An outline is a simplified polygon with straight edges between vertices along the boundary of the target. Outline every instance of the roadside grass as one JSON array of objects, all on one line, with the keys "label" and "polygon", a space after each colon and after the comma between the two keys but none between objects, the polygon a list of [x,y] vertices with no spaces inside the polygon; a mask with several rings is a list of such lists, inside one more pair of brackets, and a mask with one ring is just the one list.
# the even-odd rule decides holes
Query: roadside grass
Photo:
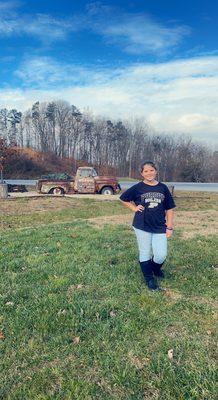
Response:
[{"label": "roadside grass", "polygon": [[[216,335],[215,328],[216,306],[216,290],[215,283],[217,272],[215,261],[217,241],[214,236],[197,236],[192,239],[183,240],[179,228],[169,243],[169,255],[166,265],[166,280],[160,285],[167,290],[157,293],[149,292],[145,286],[137,262],[137,252],[135,238],[130,226],[106,224],[99,228],[84,219],[91,216],[120,214],[127,212],[119,202],[99,202],[87,199],[80,202],[80,207],[65,209],[65,215],[59,210],[43,211],[43,220],[39,218],[41,214],[33,211],[19,216],[13,216],[8,212],[13,229],[5,225],[5,231],[1,233],[0,261],[1,267],[0,303],[1,307],[1,361],[0,398],[8,400],[28,399],[67,399],[71,400],[108,399],[142,400],[147,399],[174,400],[212,400],[216,398],[215,377],[215,365]],[[33,226],[16,233],[17,219],[28,226]],[[205,210],[204,201],[198,201],[198,210]],[[67,219],[66,223],[57,223],[62,217]],[[173,358],[168,357],[168,350],[173,350]],[[208,206],[213,208],[214,198]],[[191,204],[197,204],[192,201],[187,207],[191,210]]]},{"label": "roadside grass", "polygon": [[195,192],[179,191],[175,191],[175,198],[177,206],[177,210],[182,211],[187,211],[194,210],[192,211],[205,210],[217,210],[218,208],[218,195],[217,193],[209,192]]},{"label": "roadside grass", "polygon": [[[16,228],[37,226],[43,224],[73,221],[76,218],[80,218],[85,219],[97,216],[120,214],[126,214],[130,212],[126,208],[125,210],[120,201],[113,201],[113,207],[111,204],[111,200],[102,201],[89,199],[64,198],[55,198],[47,197],[43,198],[39,197],[34,199],[28,198],[14,199],[7,204],[1,212],[0,229],[12,229]],[[51,203],[59,205],[57,208],[49,206]],[[14,213],[14,205],[20,205],[17,207],[16,213]]]}]

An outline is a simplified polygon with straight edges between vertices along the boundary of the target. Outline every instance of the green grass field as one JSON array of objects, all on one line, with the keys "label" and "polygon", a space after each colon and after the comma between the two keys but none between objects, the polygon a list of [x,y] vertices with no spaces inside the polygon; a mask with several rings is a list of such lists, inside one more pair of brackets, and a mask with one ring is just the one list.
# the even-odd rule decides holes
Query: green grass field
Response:
[{"label": "green grass field", "polygon": [[[217,306],[215,281],[217,274],[215,259],[217,245],[215,237],[205,228],[204,234],[197,233],[190,239],[183,236],[184,229],[191,229],[185,212],[196,212],[203,216],[215,212],[215,195],[203,194],[199,202],[199,195],[177,197],[177,213],[184,213],[184,226],[177,225],[174,236],[169,242],[169,254],[166,265],[166,280],[160,285],[167,290],[160,292],[149,292],[144,283],[138,266],[136,242],[130,225],[122,224],[122,216],[130,212],[117,201],[98,201],[61,198],[23,199],[3,202],[1,210],[0,241],[1,288],[0,293],[1,314],[0,335],[1,358],[0,399],[33,400],[65,399],[86,400],[92,399],[159,400],[211,400],[216,398],[215,379],[215,360],[216,341],[215,322]],[[117,214],[117,224],[95,225],[86,218]],[[169,350],[173,350],[172,359],[168,354]],[[200,226],[203,220],[198,216]]]}]

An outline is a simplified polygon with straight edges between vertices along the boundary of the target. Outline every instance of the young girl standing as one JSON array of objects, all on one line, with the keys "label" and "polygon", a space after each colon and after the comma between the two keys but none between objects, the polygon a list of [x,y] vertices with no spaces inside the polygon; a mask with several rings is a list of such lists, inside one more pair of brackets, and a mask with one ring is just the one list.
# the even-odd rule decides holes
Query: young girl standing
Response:
[{"label": "young girl standing", "polygon": [[[141,167],[141,173],[143,180],[125,191],[120,197],[123,204],[135,212],[133,223],[133,228],[135,232],[138,244],[139,252],[139,260],[142,272],[144,276],[147,285],[150,290],[160,290],[155,280],[155,276],[163,278],[165,274],[161,269],[167,255],[167,239],[172,235],[173,229],[173,208],[175,208],[175,204],[168,188],[166,185],[156,180],[157,174],[157,169],[154,163],[150,161],[145,161]],[[152,250],[153,256],[150,255]]]}]

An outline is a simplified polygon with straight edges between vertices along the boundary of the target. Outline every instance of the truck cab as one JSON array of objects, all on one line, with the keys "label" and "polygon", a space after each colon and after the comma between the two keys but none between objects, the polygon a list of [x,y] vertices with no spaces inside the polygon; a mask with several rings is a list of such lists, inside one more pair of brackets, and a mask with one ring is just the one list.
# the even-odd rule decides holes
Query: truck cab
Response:
[{"label": "truck cab", "polygon": [[114,194],[119,192],[121,188],[116,177],[110,176],[99,176],[96,171],[93,167],[79,167],[75,176],[74,189],[76,191],[79,193],[96,193],[110,195]]},{"label": "truck cab", "polygon": [[98,176],[97,175],[97,173],[94,168],[86,167],[79,167],[76,174],[74,184],[74,190],[78,192],[79,193],[95,193],[95,182],[94,177]]}]

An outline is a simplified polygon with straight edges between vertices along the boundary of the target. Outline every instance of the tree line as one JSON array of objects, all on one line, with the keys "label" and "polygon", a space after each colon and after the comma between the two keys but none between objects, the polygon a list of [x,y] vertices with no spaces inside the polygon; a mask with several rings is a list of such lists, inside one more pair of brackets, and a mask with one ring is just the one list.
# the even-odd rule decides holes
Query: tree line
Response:
[{"label": "tree line", "polygon": [[168,181],[191,181],[196,182],[217,181],[217,152],[213,152],[205,145],[194,142],[190,137],[183,135],[157,134],[149,124],[144,119],[134,119],[127,121],[119,120],[115,121],[101,117],[95,117],[88,111],[82,112],[75,106],[65,101],[60,100],[51,102],[37,102],[29,109],[23,113],[15,109],[9,110],[5,108],[0,110],[0,137],[6,140],[8,146],[17,146],[21,148],[31,148],[40,152],[51,153],[62,158],[71,158],[75,160],[71,169],[75,172],[77,160],[96,166],[100,172],[102,168],[107,171],[113,171],[119,176],[139,177],[139,165],[145,160],[153,160],[157,165],[160,172],[159,180]]}]

